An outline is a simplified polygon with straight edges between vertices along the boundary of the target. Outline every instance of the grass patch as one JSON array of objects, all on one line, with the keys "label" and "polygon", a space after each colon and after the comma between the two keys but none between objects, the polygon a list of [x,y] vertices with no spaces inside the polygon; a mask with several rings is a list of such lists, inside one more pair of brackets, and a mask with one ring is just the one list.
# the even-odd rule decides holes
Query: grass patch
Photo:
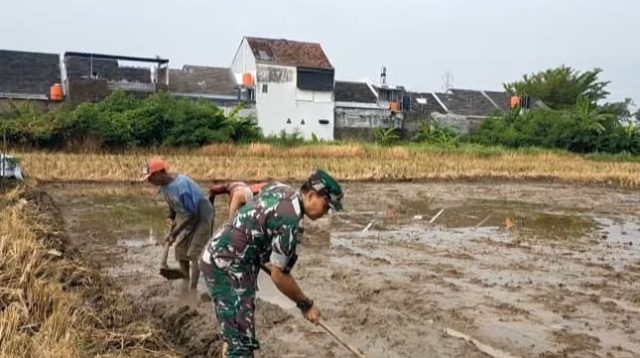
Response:
[{"label": "grass patch", "polygon": [[522,219],[522,230],[525,236],[530,236],[537,239],[544,240],[560,240],[573,241],[578,240],[595,231],[597,227],[597,223],[593,220],[582,216],[552,214],[546,213],[534,213],[531,215],[525,215]]},{"label": "grass patch", "polygon": [[595,153],[591,154],[584,155],[586,159],[595,161],[604,162],[621,162],[640,163],[640,155],[628,153],[609,154],[607,153]]}]

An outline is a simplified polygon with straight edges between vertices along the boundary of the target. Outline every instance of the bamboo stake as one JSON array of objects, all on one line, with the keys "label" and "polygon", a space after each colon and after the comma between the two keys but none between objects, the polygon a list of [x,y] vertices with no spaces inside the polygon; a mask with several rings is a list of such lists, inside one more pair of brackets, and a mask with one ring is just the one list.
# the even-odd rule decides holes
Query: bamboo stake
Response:
[{"label": "bamboo stake", "polygon": [[[327,324],[321,320],[319,320],[318,325],[323,328],[326,332],[334,338],[357,357],[360,358],[368,358],[364,354],[349,344],[343,339],[331,328]],[[264,264],[260,264],[260,268],[269,275],[271,275],[271,269]]]},{"label": "bamboo stake", "polygon": [[322,327],[326,332],[332,336],[346,348],[353,353],[356,357],[363,358],[367,358],[365,355],[345,341],[332,329],[324,322],[321,319],[319,322],[318,320],[318,325]]}]

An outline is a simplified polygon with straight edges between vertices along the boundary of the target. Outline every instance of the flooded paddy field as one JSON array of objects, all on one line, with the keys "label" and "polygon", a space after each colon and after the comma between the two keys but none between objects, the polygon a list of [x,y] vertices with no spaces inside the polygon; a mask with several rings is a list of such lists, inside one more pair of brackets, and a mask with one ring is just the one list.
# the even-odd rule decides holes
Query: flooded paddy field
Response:
[{"label": "flooded paddy field", "polygon": [[[305,219],[298,260],[293,273],[304,290],[319,305],[327,322],[369,357],[640,357],[640,244],[640,192],[601,187],[538,183],[354,183],[345,185],[345,211],[314,222]],[[157,243],[164,235],[164,204],[153,189],[142,185],[50,184],[45,187],[61,208],[70,240],[88,262],[114,277],[147,313],[164,320],[184,343],[186,356],[204,356],[218,349],[219,343],[211,303],[201,296],[182,296],[179,282],[166,282],[158,273],[161,248]],[[293,305],[281,296],[267,278],[261,276],[258,311],[258,333],[262,346],[259,357],[348,357],[349,353],[319,328],[303,320]],[[226,201],[216,201],[216,227],[226,220]],[[199,293],[206,292],[202,281]]]}]

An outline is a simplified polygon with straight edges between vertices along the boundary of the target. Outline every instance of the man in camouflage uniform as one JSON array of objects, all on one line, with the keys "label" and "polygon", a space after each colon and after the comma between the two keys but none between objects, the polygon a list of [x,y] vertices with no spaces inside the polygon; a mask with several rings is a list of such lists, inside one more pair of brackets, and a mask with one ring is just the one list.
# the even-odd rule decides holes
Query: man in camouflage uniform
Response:
[{"label": "man in camouflage uniform", "polygon": [[257,196],[238,211],[230,222],[218,231],[207,245],[200,260],[200,268],[206,280],[209,292],[214,302],[221,333],[225,342],[228,346],[227,357],[253,357],[253,351],[259,349],[259,344],[256,338],[254,321],[255,299],[259,267],[260,263],[271,263],[271,279],[281,292],[294,301],[308,320],[317,323],[321,315],[320,311],[301,290],[291,275],[290,271],[297,257],[296,252],[300,223],[304,215],[315,220],[325,215],[330,208],[337,211],[342,210],[341,200],[343,195],[340,185],[328,174],[321,170],[316,170],[298,191],[279,182],[266,185]]}]

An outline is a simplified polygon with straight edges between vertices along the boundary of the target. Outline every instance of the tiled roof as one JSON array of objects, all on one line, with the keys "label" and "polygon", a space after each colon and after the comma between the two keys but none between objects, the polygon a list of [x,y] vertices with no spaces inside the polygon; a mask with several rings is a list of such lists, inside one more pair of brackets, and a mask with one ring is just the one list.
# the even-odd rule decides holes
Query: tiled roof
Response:
[{"label": "tiled roof", "polygon": [[446,93],[436,93],[436,94],[446,107],[449,113],[468,116],[484,116],[492,114],[497,110],[493,104],[483,95],[481,91],[453,89]]},{"label": "tiled roof", "polygon": [[335,81],[335,102],[373,103],[377,103],[377,98],[367,83],[361,82]]},{"label": "tiled roof", "polygon": [[59,55],[55,54],[0,50],[0,93],[23,94],[37,94],[44,95],[49,93],[50,88],[53,84],[61,82],[60,73]]},{"label": "tiled roof", "polygon": [[264,38],[246,37],[255,58],[258,63],[267,63],[287,66],[306,67],[329,69],[333,68],[322,48],[319,43],[314,43],[294,41],[283,39],[268,39]]},{"label": "tiled roof", "polygon": [[182,70],[170,69],[169,74],[169,91],[179,93],[195,93],[210,94],[234,96],[237,95],[237,85],[231,69],[226,68],[195,66],[185,65]]},{"label": "tiled roof", "polygon": [[432,93],[408,92],[407,94],[411,99],[411,104],[410,115],[416,116],[421,116],[428,117],[432,112],[446,113],[446,111],[439,103],[435,98]]},{"label": "tiled roof", "polygon": [[510,97],[508,93],[507,92],[493,91],[485,91],[485,94],[490,97],[501,110],[509,110],[510,108]]}]

